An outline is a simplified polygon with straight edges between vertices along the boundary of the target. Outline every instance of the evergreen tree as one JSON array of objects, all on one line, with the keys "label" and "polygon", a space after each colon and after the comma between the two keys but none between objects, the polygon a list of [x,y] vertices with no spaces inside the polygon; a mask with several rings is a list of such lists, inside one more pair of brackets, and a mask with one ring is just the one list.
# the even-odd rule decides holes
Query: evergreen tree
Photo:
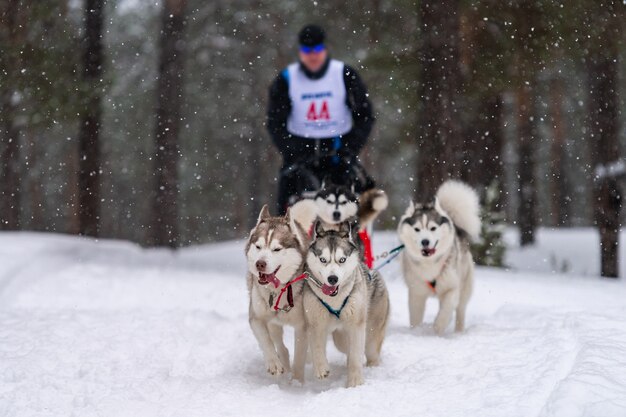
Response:
[{"label": "evergreen tree", "polygon": [[505,215],[499,203],[500,195],[500,186],[497,181],[493,181],[486,189],[485,193],[484,202],[481,207],[481,235],[480,240],[472,245],[472,251],[476,264],[482,266],[501,267],[505,266],[504,261],[506,250],[506,246],[503,240],[503,233],[505,226]]}]

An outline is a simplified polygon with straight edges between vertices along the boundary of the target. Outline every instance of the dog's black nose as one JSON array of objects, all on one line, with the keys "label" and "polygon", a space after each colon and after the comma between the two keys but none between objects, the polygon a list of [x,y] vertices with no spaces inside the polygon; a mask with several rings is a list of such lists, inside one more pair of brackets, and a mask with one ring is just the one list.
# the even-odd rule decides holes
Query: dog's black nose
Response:
[{"label": "dog's black nose", "polygon": [[258,271],[263,272],[265,269],[267,265],[265,261],[263,260],[258,260],[255,265]]},{"label": "dog's black nose", "polygon": [[337,284],[338,280],[338,277],[336,275],[332,275],[328,277],[327,280],[330,285],[334,285]]},{"label": "dog's black nose", "polygon": [[334,211],[333,214],[333,219],[335,220],[339,220],[341,216],[341,213],[338,211]]},{"label": "dog's black nose", "polygon": [[421,242],[421,243],[424,247],[428,247],[429,245],[429,240],[427,239],[423,239]]}]

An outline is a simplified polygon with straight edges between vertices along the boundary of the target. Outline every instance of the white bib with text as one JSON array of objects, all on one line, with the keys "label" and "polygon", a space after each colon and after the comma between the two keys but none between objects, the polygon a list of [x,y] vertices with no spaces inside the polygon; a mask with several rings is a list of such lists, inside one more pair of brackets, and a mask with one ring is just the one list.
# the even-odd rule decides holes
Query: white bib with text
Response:
[{"label": "white bib with text", "polygon": [[346,103],[346,89],[344,81],[344,63],[336,60],[331,60],[324,76],[315,80],[308,78],[300,68],[300,63],[291,64],[287,69],[288,73],[289,96],[292,104],[292,109],[287,121],[287,130],[294,135],[316,139],[333,137],[345,134],[352,129],[352,114]]}]

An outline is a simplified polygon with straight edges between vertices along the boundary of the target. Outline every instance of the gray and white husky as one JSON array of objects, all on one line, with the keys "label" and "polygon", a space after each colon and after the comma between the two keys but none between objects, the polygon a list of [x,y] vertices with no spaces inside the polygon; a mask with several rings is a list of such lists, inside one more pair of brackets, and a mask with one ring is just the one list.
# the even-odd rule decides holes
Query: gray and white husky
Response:
[{"label": "gray and white husky", "polygon": [[426,301],[429,296],[436,296],[439,301],[439,311],[434,322],[434,331],[441,336],[449,324],[455,311],[456,315],[455,331],[464,331],[466,307],[472,291],[474,264],[470,249],[470,239],[477,239],[480,232],[479,203],[477,194],[472,188],[458,181],[448,180],[438,190],[434,200],[416,203],[412,202],[400,220],[398,231],[401,242],[406,246],[401,258],[403,275],[409,291],[410,326],[414,327],[422,324]]},{"label": "gray and white husky", "polygon": [[[288,325],[295,328],[295,340],[293,370],[293,378],[303,383],[307,349],[306,331],[303,304],[303,296],[304,280],[286,285],[303,274],[305,257],[308,240],[302,228],[293,221],[288,212],[285,217],[271,217],[266,204],[261,211],[256,225],[251,232],[245,248],[248,266],[247,283],[250,298],[249,311],[249,323],[263,353],[268,373],[277,375],[290,370],[289,353],[283,341],[283,326]],[[279,302],[279,294],[285,288]]]},{"label": "gray and white husky", "polygon": [[304,293],[304,309],[315,376],[321,379],[328,376],[329,368],[326,353],[327,334],[332,333],[335,344],[340,351],[347,354],[348,373],[347,386],[354,387],[363,383],[362,367],[364,353],[369,367],[378,365],[389,314],[389,301],[387,289],[380,275],[376,272],[370,272],[360,259],[357,246],[352,238],[351,226],[347,222],[340,225],[338,230],[326,230],[318,220],[314,228],[314,236],[306,257],[306,267],[309,275]]}]

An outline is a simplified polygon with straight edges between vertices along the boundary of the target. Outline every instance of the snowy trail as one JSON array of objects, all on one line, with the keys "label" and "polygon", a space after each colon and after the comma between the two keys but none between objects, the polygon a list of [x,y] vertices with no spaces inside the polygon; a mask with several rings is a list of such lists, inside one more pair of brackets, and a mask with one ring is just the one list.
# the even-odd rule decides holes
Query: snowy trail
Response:
[{"label": "snowy trail", "polygon": [[[512,252],[509,262],[516,270],[478,269],[476,290],[468,310],[468,328],[465,334],[436,337],[429,325],[414,331],[409,330],[406,291],[395,262],[383,270],[391,294],[392,314],[381,367],[365,370],[366,385],[355,389],[345,390],[346,359],[333,348],[328,348],[332,372],[328,380],[316,381],[308,364],[306,385],[290,384],[286,377],[274,378],[264,372],[262,357],[247,323],[247,303],[242,242],[234,242],[190,248],[175,253],[165,250],[144,250],[125,242],[91,240],[39,234],[0,234],[0,416],[255,416],[276,415],[309,416],[315,413],[359,415],[500,416],[626,416],[626,286],[623,281],[601,280],[587,275],[596,259],[580,259],[578,243],[572,250],[563,244],[573,236],[559,232],[545,233],[536,249]],[[378,233],[375,239],[375,253],[396,243],[392,234]],[[548,273],[565,259],[578,276]],[[592,232],[578,230],[576,236],[585,245],[594,238]],[[425,321],[431,324],[436,310],[436,302],[430,300]],[[553,261],[551,251],[564,258]]]}]

